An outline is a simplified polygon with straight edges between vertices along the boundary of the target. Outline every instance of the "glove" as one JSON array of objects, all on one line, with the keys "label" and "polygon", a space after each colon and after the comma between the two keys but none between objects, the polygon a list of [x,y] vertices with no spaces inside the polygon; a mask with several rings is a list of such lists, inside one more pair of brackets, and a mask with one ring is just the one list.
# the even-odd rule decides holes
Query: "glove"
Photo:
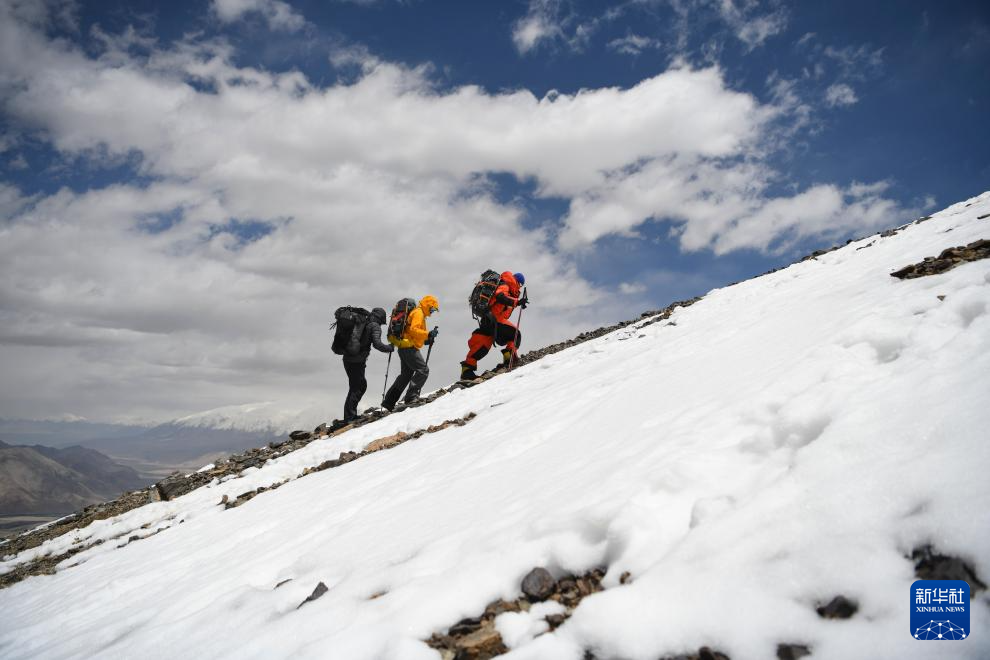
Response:
[{"label": "glove", "polygon": [[430,331],[426,340],[425,341],[425,345],[431,345],[433,344],[438,333],[438,328],[435,327],[434,329]]},{"label": "glove", "polygon": [[528,297],[524,297],[519,299],[517,306],[523,309],[526,309],[528,305]]}]

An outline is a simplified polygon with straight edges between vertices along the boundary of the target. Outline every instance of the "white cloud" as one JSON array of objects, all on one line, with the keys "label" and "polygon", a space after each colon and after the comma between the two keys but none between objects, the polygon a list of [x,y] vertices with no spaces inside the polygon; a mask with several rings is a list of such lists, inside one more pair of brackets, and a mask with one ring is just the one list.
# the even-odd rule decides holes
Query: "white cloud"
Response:
[{"label": "white cloud", "polygon": [[289,4],[281,0],[213,0],[212,5],[214,12],[223,23],[231,23],[243,19],[246,15],[254,13],[262,15],[272,30],[296,31],[305,26],[306,21],[301,15],[294,11]]},{"label": "white cloud", "polygon": [[619,286],[619,292],[624,295],[634,295],[644,293],[647,289],[644,284],[636,282],[631,283],[629,282],[622,282]]},{"label": "white cloud", "polygon": [[866,43],[858,46],[848,46],[840,48],[827,45],[821,53],[826,57],[839,65],[842,79],[851,80],[865,80],[878,75],[882,72],[884,65],[883,53],[885,48],[874,49]]},{"label": "white cloud", "polygon": [[887,184],[872,186],[856,184],[844,190],[832,185],[818,185],[790,197],[770,197],[765,193],[777,175],[762,165],[724,163],[694,156],[653,161],[632,174],[612,180],[574,199],[561,240],[564,245],[575,247],[589,244],[607,234],[634,235],[637,228],[649,220],[669,221],[684,251],[710,249],[719,255],[747,247],[777,253],[785,252],[800,240],[810,237],[834,237],[849,232],[865,232],[894,223],[915,211],[904,209],[880,195]]},{"label": "white cloud", "polygon": [[12,170],[25,170],[30,167],[28,162],[23,154],[19,154],[8,162],[7,167]]},{"label": "white cloud", "polygon": [[[627,89],[603,88],[539,98],[524,90],[490,93],[474,86],[440,90],[426,68],[410,69],[358,53],[361,75],[351,83],[317,88],[299,72],[275,73],[235,65],[229,44],[191,40],[166,48],[149,43],[140,58],[119,47],[91,56],[8,14],[0,19],[0,78],[9,125],[44,138],[67,157],[89,163],[134,157],[150,184],[125,184],[27,199],[10,186],[0,186],[0,296],[2,311],[0,413],[34,417],[69,408],[92,418],[121,415],[158,418],[255,400],[306,400],[326,394],[328,417],[339,409],[342,381],[336,358],[329,354],[326,328],[332,308],[342,304],[389,306],[401,296],[432,293],[441,299],[441,337],[431,363],[438,371],[429,384],[445,384],[454,375],[471,329],[465,290],[484,267],[525,271],[533,304],[527,311],[524,350],[614,318],[619,305],[579,276],[567,249],[587,248],[605,234],[631,234],[651,218],[671,218],[684,249],[776,248],[793,236],[825,234],[853,224],[871,225],[895,210],[878,195],[817,187],[793,198],[821,208],[803,215],[765,193],[776,174],[759,160],[782,109],[728,88],[719,69],[674,68]],[[523,228],[518,207],[496,201],[487,178],[494,171],[534,181],[540,194],[572,199],[559,242],[549,230]],[[261,222],[270,231],[248,240],[231,228],[232,220]],[[371,361],[369,404],[374,402],[380,362]]]},{"label": "white cloud", "polygon": [[837,83],[828,87],[825,94],[825,99],[828,106],[832,107],[853,105],[859,101],[854,90],[849,85],[842,83]]},{"label": "white cloud", "polygon": [[561,35],[562,31],[557,22],[557,11],[558,3],[554,0],[531,0],[527,14],[516,22],[513,27],[512,36],[513,42],[520,54],[525,54],[531,51],[545,41],[551,40]]},{"label": "white cloud", "polygon": [[540,16],[527,16],[518,22],[513,32],[513,40],[516,47],[520,53],[525,54],[537,46],[540,42],[549,38],[555,34],[554,26],[547,22],[545,18]]},{"label": "white cloud", "polygon": [[582,21],[566,0],[530,0],[526,14],[513,24],[512,33],[513,43],[520,54],[525,55],[545,45],[561,44],[573,51],[582,51],[603,22],[613,17],[613,10],[608,10],[603,17],[595,17]]},{"label": "white cloud", "polygon": [[752,8],[758,7],[758,3],[744,2],[742,7],[738,6],[735,0],[718,0],[718,11],[725,22],[732,28],[737,38],[746,44],[750,51],[762,45],[767,39],[782,32],[786,27],[788,19],[787,14],[783,9],[779,8],[768,13],[759,13]]},{"label": "white cloud", "polygon": [[657,49],[662,45],[659,40],[638,35],[628,35],[611,41],[606,45],[609,49],[614,50],[622,54],[636,56],[648,49]]}]

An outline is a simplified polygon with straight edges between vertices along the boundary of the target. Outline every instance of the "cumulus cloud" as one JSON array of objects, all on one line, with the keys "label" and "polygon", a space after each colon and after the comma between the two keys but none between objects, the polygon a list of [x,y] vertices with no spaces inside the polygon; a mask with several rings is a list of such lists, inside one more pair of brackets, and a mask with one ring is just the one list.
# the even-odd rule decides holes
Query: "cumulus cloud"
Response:
[{"label": "cumulus cloud", "polygon": [[859,184],[843,189],[833,185],[819,185],[790,197],[772,197],[765,193],[777,176],[765,166],[753,164],[734,164],[693,156],[678,156],[652,162],[627,176],[607,181],[600,187],[577,196],[572,203],[561,240],[564,245],[574,247],[588,244],[607,234],[635,235],[635,230],[648,221],[666,221],[685,252],[709,249],[719,255],[743,248],[753,248],[772,253],[784,253],[800,240],[810,237],[832,237],[855,231],[864,232],[892,224],[914,210],[906,210],[881,195],[886,185],[870,187]]},{"label": "cumulus cloud", "polygon": [[[786,199],[766,196],[777,174],[760,159],[783,110],[728,87],[719,68],[676,67],[626,88],[604,88],[538,97],[525,90],[489,92],[473,85],[443,90],[428,70],[383,62],[361,50],[340,57],[361,67],[354,81],[319,87],[298,72],[280,73],[239,66],[229,43],[194,38],[166,47],[141,41],[139,55],[102,37],[100,53],[48,38],[40,24],[9,13],[0,17],[0,82],[6,120],[17,130],[45,141],[67,158],[97,166],[105,160],[133,163],[142,179],[97,188],[27,197],[11,185],[0,185],[0,329],[2,414],[41,417],[60,414],[57,402],[74,400],[73,410],[94,419],[108,416],[161,417],[254,400],[306,400],[325,392],[328,416],[335,415],[344,383],[329,354],[326,330],[332,308],[341,305],[389,306],[399,297],[432,293],[441,299],[441,337],[430,365],[457,365],[471,329],[464,288],[487,266],[525,271],[534,303],[527,313],[524,350],[614,318],[620,305],[578,275],[570,250],[591,249],[603,235],[633,235],[645,221],[670,222],[684,250],[778,249],[801,237],[875,225],[897,210],[880,192],[821,185]],[[536,194],[571,200],[562,227],[525,225],[520,207],[497,200],[490,175],[497,172],[535,183]],[[372,361],[370,392],[381,384]]]},{"label": "cumulus cloud", "polygon": [[858,98],[853,89],[849,85],[842,83],[837,83],[828,87],[825,94],[826,103],[831,107],[852,105],[858,102]]},{"label": "cumulus cloud", "polygon": [[213,0],[212,5],[214,13],[223,23],[231,23],[242,19],[249,14],[259,14],[264,18],[271,29],[285,31],[295,31],[301,29],[306,23],[304,17],[294,11],[289,4],[281,0]]}]

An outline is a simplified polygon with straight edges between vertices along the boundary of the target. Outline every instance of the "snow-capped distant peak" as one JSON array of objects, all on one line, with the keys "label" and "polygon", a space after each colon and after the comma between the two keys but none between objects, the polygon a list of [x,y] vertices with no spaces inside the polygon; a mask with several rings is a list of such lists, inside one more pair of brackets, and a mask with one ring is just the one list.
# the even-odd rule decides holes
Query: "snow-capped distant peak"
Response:
[{"label": "snow-capped distant peak", "polygon": [[287,404],[274,401],[264,401],[220,407],[178,418],[169,423],[176,426],[230,430],[274,432],[279,433],[298,428],[314,427],[322,415],[316,405]]}]

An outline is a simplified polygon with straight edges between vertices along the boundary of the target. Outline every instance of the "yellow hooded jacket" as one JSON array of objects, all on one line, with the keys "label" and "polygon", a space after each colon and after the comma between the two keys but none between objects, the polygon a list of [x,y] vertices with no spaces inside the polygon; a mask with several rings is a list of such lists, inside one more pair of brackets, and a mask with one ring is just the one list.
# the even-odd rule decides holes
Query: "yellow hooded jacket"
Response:
[{"label": "yellow hooded jacket", "polygon": [[400,349],[407,348],[421,349],[429,334],[425,319],[431,314],[433,309],[439,310],[438,300],[433,295],[426,295],[420,301],[418,306],[409,312],[406,325],[401,338],[397,339],[389,335],[388,341]]}]

